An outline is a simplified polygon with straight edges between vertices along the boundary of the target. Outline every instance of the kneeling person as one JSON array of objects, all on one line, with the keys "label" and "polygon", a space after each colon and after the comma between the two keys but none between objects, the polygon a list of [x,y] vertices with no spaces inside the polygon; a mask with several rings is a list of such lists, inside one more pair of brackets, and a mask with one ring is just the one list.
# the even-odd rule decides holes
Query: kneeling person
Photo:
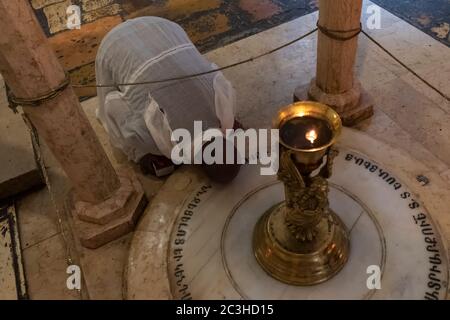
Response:
[{"label": "kneeling person", "polygon": [[[202,121],[203,130],[218,128],[224,131],[238,126],[233,114],[236,102],[234,89],[221,72],[214,72],[200,76],[166,82],[157,82],[160,80],[178,78],[214,70],[217,66],[209,62],[197,49],[180,26],[170,21],[155,17],[143,17],[124,22],[109,32],[102,42],[97,55],[96,64],[97,85],[119,84],[117,87],[98,87],[99,105],[97,115],[110,136],[111,143],[125,153],[131,161],[139,163],[142,171],[160,176],[166,175],[172,171],[173,165],[170,159],[175,142],[171,141],[172,131],[183,128],[194,134],[194,121]],[[216,181],[225,183],[231,181],[239,171],[239,165],[204,165],[203,167],[210,178]],[[138,85],[126,85],[132,83]]]}]

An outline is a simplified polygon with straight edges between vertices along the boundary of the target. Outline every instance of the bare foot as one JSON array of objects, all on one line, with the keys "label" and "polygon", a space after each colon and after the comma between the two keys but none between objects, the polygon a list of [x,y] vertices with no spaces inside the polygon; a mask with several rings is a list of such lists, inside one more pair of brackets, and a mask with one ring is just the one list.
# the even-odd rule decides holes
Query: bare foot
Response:
[{"label": "bare foot", "polygon": [[148,154],[140,159],[139,163],[141,172],[145,175],[151,174],[157,177],[163,177],[168,175],[172,173],[175,169],[175,167],[171,160],[165,157],[151,154]]}]

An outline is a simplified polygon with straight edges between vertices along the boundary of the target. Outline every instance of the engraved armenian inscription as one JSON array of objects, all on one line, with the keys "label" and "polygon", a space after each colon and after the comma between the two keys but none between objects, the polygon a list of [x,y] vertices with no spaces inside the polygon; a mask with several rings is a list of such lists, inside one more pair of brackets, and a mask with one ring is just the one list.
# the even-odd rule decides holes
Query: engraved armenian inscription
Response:
[{"label": "engraved armenian inscription", "polygon": [[[243,215],[232,239],[239,239],[244,242],[234,247],[240,259],[234,260],[233,274],[240,273],[239,279],[254,279],[252,290],[246,290],[249,299],[273,296],[260,291],[269,287],[271,282],[255,269],[259,267],[251,256],[251,237],[245,237],[239,233],[251,234],[254,223],[246,224],[248,220],[254,221],[270,207],[283,199],[282,191],[266,193],[260,186],[276,183],[276,178],[257,176],[258,169],[247,165],[232,186],[199,185],[196,191],[186,198],[183,205],[178,209],[178,216],[173,226],[170,239],[168,255],[168,274],[172,294],[175,299],[235,299],[244,296],[233,283],[238,278],[230,277],[224,265],[220,236],[228,220],[237,217],[233,212],[239,212]],[[384,275],[381,279],[381,289],[375,291],[371,298],[389,298],[428,299],[437,300],[446,298],[448,282],[448,259],[443,247],[439,233],[424,205],[396,175],[367,157],[346,149],[341,149],[335,164],[335,174],[331,182],[349,194],[355,196],[354,201],[365,205],[375,216],[383,235],[380,239],[387,248],[384,265]],[[334,288],[332,283],[347,283],[346,277],[350,274],[353,280],[355,272],[364,271],[364,288],[366,288],[366,269],[368,265],[360,261],[356,255],[351,267],[354,272],[342,274],[342,279],[324,283],[315,288],[317,298],[321,298],[320,292],[328,293],[339,288]],[[361,249],[358,254],[377,246],[363,244],[362,239],[372,227],[363,223],[354,239]],[[290,298],[304,298],[309,296],[308,288],[286,288]],[[358,288],[362,286],[355,283],[355,290],[349,289],[345,296],[351,298],[363,298]],[[352,206],[351,201],[343,203],[340,214],[345,215],[347,206]],[[286,291],[280,286],[273,287],[275,291],[273,297]],[[248,194],[253,194],[252,199],[259,199],[252,202],[242,202]],[[238,252],[246,251],[248,247],[248,260]]]},{"label": "engraved armenian inscription", "polygon": [[356,155],[351,153],[347,153],[345,159],[353,164],[364,168],[388,184],[392,186],[394,194],[404,200],[410,210],[411,218],[417,226],[423,237],[423,244],[428,254],[428,261],[429,263],[426,287],[427,289],[424,293],[424,299],[431,300],[439,300],[441,290],[446,291],[447,283],[447,271],[443,269],[442,265],[444,257],[441,251],[441,246],[438,240],[438,236],[432,223],[424,208],[415,200],[410,192],[403,190],[402,184],[395,179],[390,173],[367,160],[360,155]]},{"label": "engraved armenian inscription", "polygon": [[203,185],[192,197],[183,210],[175,225],[175,229],[173,231],[173,242],[171,248],[171,255],[174,262],[174,269],[172,273],[175,280],[172,285],[175,289],[177,295],[179,295],[181,300],[190,300],[192,299],[188,284],[186,280],[185,270],[183,265],[184,255],[184,246],[186,242],[189,228],[189,224],[194,215],[196,210],[202,202],[206,194],[212,187],[211,185]]}]

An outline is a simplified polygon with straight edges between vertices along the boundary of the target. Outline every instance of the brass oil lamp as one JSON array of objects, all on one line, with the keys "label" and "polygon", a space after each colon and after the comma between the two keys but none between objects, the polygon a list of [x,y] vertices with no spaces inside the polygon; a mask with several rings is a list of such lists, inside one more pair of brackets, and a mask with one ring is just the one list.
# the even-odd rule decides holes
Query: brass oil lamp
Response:
[{"label": "brass oil lamp", "polygon": [[332,174],[333,159],[338,153],[332,147],[341,133],[342,125],[339,115],[328,106],[314,102],[299,102],[279,110],[272,126],[280,131],[280,165],[277,178],[283,182],[285,190],[285,201],[268,210],[257,223],[253,237],[253,247],[257,261],[268,274],[282,282],[294,285],[312,285],[324,282],[338,273],[349,259],[349,233],[342,221],[329,207],[328,197],[329,189],[327,180]]}]

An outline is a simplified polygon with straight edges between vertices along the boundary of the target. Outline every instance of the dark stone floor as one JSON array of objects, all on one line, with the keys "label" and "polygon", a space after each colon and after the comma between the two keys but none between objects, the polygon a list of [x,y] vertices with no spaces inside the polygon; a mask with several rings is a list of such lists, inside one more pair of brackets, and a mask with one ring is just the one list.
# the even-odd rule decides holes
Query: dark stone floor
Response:
[{"label": "dark stone floor", "polygon": [[423,31],[448,46],[450,46],[450,0],[371,0],[375,3]]}]

